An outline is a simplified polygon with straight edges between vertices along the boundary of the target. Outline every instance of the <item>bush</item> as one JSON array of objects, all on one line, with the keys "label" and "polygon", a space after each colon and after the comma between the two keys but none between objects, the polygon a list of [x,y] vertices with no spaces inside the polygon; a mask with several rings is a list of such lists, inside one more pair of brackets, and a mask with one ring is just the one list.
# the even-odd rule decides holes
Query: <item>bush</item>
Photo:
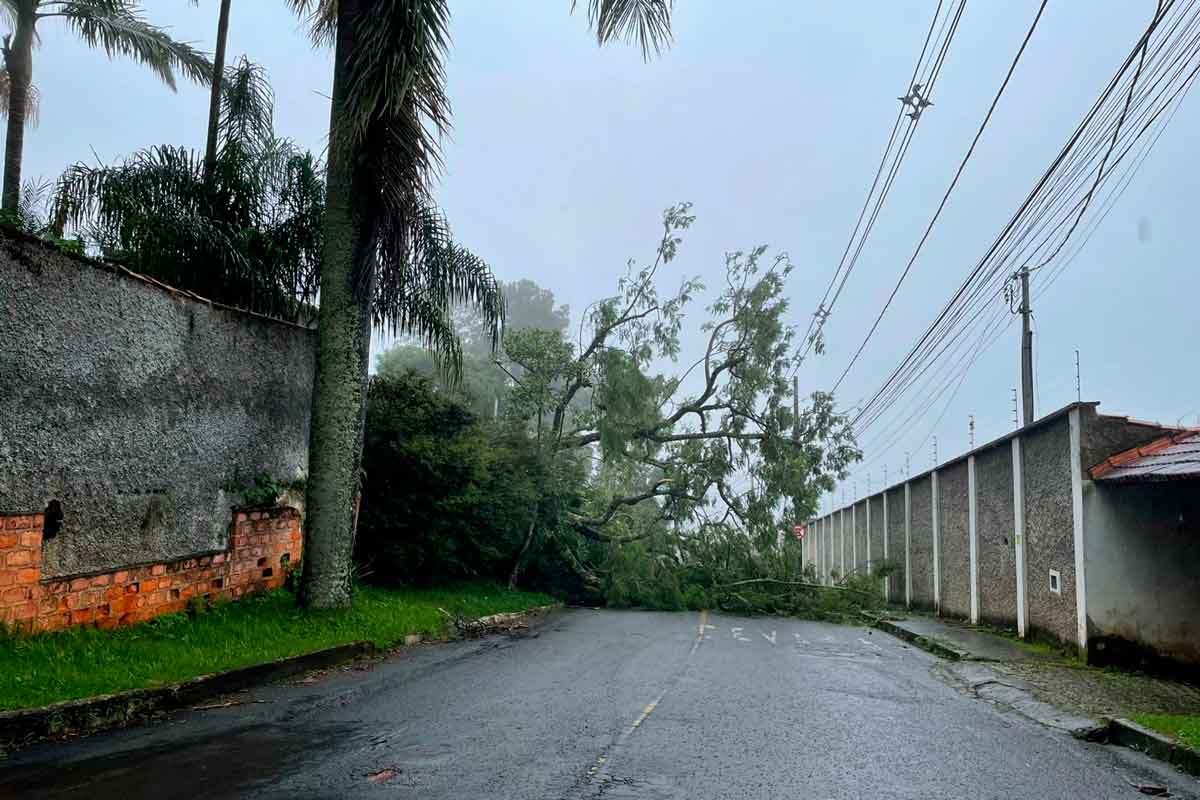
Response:
[{"label": "bush", "polygon": [[543,587],[560,595],[570,595],[578,582],[560,556],[561,516],[574,501],[572,496],[583,479],[582,471],[552,469],[542,463],[535,444],[522,429],[479,419],[458,399],[439,391],[433,382],[413,371],[373,379],[370,385],[363,459],[363,496],[355,555],[364,579],[382,584],[431,585],[466,579],[506,582],[532,522],[535,526],[535,541],[524,557],[526,585]]}]

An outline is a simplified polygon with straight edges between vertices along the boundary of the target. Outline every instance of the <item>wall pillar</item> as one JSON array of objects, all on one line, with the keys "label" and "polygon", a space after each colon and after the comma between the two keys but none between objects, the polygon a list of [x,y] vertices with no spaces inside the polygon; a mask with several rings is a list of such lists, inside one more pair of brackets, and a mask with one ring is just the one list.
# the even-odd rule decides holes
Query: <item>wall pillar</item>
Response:
[{"label": "wall pillar", "polygon": [[1021,440],[1018,435],[1011,440],[1012,458],[1014,533],[1013,541],[1015,558],[1018,632],[1020,637],[1025,638],[1027,631],[1025,557],[1025,510]]},{"label": "wall pillar", "polygon": [[845,520],[845,510],[844,508],[839,511],[839,518],[840,522],[839,527],[840,544],[839,548],[840,552],[840,558],[839,575],[844,580],[846,573]]},{"label": "wall pillar", "polygon": [[935,614],[940,615],[940,503],[938,473],[935,469],[931,474],[931,501],[933,561],[933,597]]},{"label": "wall pillar", "polygon": [[1074,551],[1074,589],[1077,617],[1077,642],[1081,654],[1086,655],[1088,641],[1087,622],[1085,567],[1085,535],[1083,511],[1080,412],[1078,406],[1069,412],[1069,452],[1072,489],[1072,508]]}]

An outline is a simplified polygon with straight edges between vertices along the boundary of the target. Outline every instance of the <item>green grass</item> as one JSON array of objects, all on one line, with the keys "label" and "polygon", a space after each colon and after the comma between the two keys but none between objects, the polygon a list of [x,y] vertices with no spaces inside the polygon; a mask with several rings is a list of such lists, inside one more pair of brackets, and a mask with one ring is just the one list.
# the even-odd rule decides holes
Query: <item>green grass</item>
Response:
[{"label": "green grass", "polygon": [[1139,714],[1132,717],[1134,721],[1144,726],[1174,738],[1192,749],[1200,750],[1200,715]]},{"label": "green grass", "polygon": [[439,607],[458,617],[471,618],[523,610],[555,602],[549,595],[510,591],[490,585],[463,585],[443,589],[421,590],[393,590],[363,587],[356,592],[353,609],[340,611],[307,611],[297,608],[292,595],[283,591],[234,603],[225,603],[197,616],[169,615],[139,626],[109,631],[87,628],[30,637],[0,638],[0,710],[37,707],[56,702],[180,682],[196,676],[252,665],[362,640],[387,648],[412,633],[434,638],[448,635],[449,621]]}]

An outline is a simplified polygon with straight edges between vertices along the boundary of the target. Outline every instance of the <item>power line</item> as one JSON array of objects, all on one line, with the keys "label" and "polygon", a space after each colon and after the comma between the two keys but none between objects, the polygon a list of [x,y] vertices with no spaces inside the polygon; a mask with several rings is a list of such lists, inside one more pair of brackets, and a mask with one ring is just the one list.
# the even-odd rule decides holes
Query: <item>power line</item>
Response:
[{"label": "power line", "polygon": [[1042,0],[1036,15],[1010,67],[985,116],[940,203],[888,298],[858,349],[834,385],[832,391],[835,392],[858,359],[875,332],[916,260],[949,199],[987,126],[1039,22],[1049,0]]},{"label": "power line", "polygon": [[[819,341],[821,332],[855,265],[904,159],[919,119],[922,99],[928,104],[931,86],[936,80],[964,9],[966,0],[959,0],[956,12],[948,9],[934,44],[935,55],[931,74],[918,83],[918,76],[923,74],[922,69],[931,39],[943,6],[943,0],[939,1],[909,82],[907,98],[898,98],[904,103],[899,110],[882,157],[843,253],[816,310],[812,316],[802,342],[802,348],[791,374],[795,374],[800,365]],[[893,148],[905,116],[907,101],[915,92],[917,96],[914,105],[914,112],[901,135],[901,142],[893,158]],[[952,13],[954,21],[946,38],[941,38]],[[868,219],[867,213],[873,199],[875,204]],[[880,190],[880,179],[887,170],[887,175]],[[919,86],[925,86],[924,92],[916,93]]]},{"label": "power line", "polygon": [[[1061,177],[1064,173],[1073,178],[1073,172],[1082,175],[1090,154],[1082,161],[1072,164],[1067,157],[1079,155],[1077,147],[1081,141],[1089,144],[1102,142],[1105,134],[1089,129],[1136,57],[1140,56],[1154,30],[1170,8],[1169,3],[1143,35],[1120,70],[1080,125],[1070,140],[982,259],[902,362],[861,410],[853,422],[859,433],[888,408],[911,381],[929,368],[919,366],[948,346],[948,341],[939,348],[935,343],[939,340],[949,340],[949,331],[960,327],[968,309],[978,306],[990,296],[986,289],[997,276],[1007,276],[1001,269],[1008,258],[1022,249],[1022,242],[1029,242],[1029,236],[1039,229],[1043,230],[1060,212],[1055,212],[1046,217],[1047,211],[1062,200],[1064,189]],[[1137,98],[1137,102],[1127,96],[1126,108],[1115,122],[1120,127],[1114,131],[1114,143],[1128,137],[1133,140],[1109,168],[1096,171],[1101,181],[1106,179],[1143,134],[1153,125],[1160,115],[1188,86],[1195,73],[1194,69],[1163,106],[1154,108],[1169,87],[1158,93],[1142,116],[1150,119],[1139,129],[1125,138],[1124,124],[1132,109],[1138,108],[1162,81],[1161,75],[1154,87]],[[1156,48],[1155,57],[1175,55],[1184,39],[1181,35],[1167,48]],[[1071,217],[1065,215],[1033,249],[1040,250]],[[993,263],[994,257],[1006,245],[1001,261]],[[1102,127],[1105,131],[1113,116],[1110,110]],[[1184,71],[1181,66],[1169,80],[1174,81]],[[1161,74],[1164,68],[1160,64],[1151,74]],[[1179,30],[1181,20],[1174,23],[1171,30]],[[1084,206],[1077,204],[1068,211],[1074,211]],[[1145,159],[1145,147],[1138,161]],[[1070,165],[1067,170],[1059,169],[1065,164]],[[1193,47],[1185,44],[1184,49],[1190,51]],[[978,279],[982,273],[985,277],[981,283]],[[978,312],[969,316],[977,319]],[[1050,193],[1043,192],[1049,185]],[[1107,150],[1104,163],[1109,159]],[[970,319],[966,327],[972,327]]]}]

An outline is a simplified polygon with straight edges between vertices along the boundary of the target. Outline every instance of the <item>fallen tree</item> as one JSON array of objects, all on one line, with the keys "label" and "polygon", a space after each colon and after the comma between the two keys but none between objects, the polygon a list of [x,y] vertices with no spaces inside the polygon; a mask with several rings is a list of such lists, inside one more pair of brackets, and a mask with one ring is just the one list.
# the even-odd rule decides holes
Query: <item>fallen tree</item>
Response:
[{"label": "fallen tree", "polygon": [[[585,459],[593,463],[591,486],[577,506],[566,510],[567,526],[585,540],[623,546],[655,535],[668,537],[670,556],[686,569],[707,536],[734,537],[750,547],[749,560],[780,552],[792,537],[783,535],[786,520],[807,520],[820,497],[859,455],[845,419],[835,411],[832,395],[815,391],[795,413],[788,374],[798,363],[796,332],[786,319],[785,283],[794,266],[784,252],[770,257],[765,246],[724,255],[724,283],[705,308],[706,319],[695,334],[683,337],[685,318],[705,288],[697,278],[684,278],[674,293],[661,294],[662,271],[676,259],[683,234],[694,222],[688,203],[666,209],[653,258],[643,266],[631,260],[613,295],[591,304],[573,341],[557,331],[531,329],[507,336],[499,363],[512,381],[511,413],[527,422],[544,464]],[[595,567],[567,541],[564,554],[587,580],[596,583]],[[540,530],[532,524],[520,552],[525,552]],[[519,555],[511,575],[514,584],[522,568]],[[792,578],[802,565],[793,557]]]}]

